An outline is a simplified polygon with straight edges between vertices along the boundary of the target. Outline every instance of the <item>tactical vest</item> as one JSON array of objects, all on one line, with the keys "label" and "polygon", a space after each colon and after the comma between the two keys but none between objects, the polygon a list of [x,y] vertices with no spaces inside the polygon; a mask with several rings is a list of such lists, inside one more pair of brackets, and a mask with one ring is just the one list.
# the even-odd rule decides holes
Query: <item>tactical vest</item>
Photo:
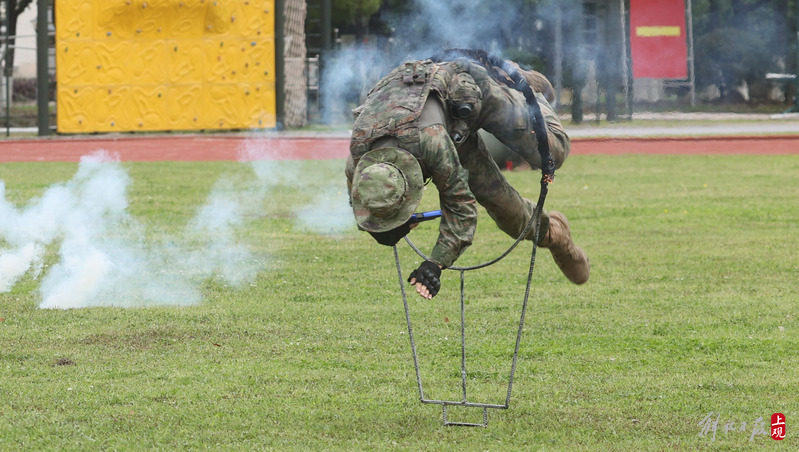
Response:
[{"label": "tactical vest", "polygon": [[357,162],[370,148],[372,142],[382,137],[391,136],[397,139],[400,147],[421,161],[422,155],[419,138],[418,119],[431,91],[435,91],[446,104],[447,98],[447,85],[450,75],[438,65],[429,60],[407,62],[393,70],[376,84],[369,92],[363,105],[353,111],[356,117],[353,127],[350,148],[353,159]]}]

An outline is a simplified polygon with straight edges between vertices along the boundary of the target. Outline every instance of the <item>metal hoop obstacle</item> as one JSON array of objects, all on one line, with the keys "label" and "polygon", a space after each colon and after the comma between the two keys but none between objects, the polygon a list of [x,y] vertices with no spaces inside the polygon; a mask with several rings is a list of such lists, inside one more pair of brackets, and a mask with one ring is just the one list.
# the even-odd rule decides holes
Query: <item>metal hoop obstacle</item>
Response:
[{"label": "metal hoop obstacle", "polygon": [[[462,397],[460,401],[448,400],[426,399],[422,383],[416,346],[402,271],[397,246],[393,248],[403,302],[419,395],[421,403],[442,405],[444,426],[451,426],[488,427],[488,409],[509,409],[519,350],[530,292],[532,277],[538,246],[540,227],[540,218],[546,196],[548,191],[546,178],[542,178],[539,199],[534,212],[523,231],[509,249],[497,257],[481,264],[464,267],[453,266],[447,269],[460,272],[461,361],[461,387]],[[484,268],[494,264],[507,257],[528,234],[534,223],[536,225],[528,274],[509,377],[506,396],[504,404],[478,403],[468,401],[467,390],[466,349],[465,326],[466,321],[464,283],[465,279],[465,272]],[[447,406],[456,406],[482,408],[483,412],[483,423],[452,422],[448,420]],[[414,251],[423,259],[428,260],[427,256],[418,249],[406,235],[405,240]]]}]

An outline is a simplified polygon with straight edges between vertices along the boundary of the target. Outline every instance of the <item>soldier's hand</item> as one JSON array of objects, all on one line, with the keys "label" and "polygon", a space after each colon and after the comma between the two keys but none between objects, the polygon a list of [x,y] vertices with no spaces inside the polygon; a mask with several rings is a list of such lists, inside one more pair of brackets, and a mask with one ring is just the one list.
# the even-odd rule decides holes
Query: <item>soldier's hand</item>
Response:
[{"label": "soldier's hand", "polygon": [[415,270],[409,275],[408,282],[415,286],[417,293],[424,298],[431,299],[437,294],[440,288],[440,283],[441,267],[433,262],[429,261],[425,261]]}]

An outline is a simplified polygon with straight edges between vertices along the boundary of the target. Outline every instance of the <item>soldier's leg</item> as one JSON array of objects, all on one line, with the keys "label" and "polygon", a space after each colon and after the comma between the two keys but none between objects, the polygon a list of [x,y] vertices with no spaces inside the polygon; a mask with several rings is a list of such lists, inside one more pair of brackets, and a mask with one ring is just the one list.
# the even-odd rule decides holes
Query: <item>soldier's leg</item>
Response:
[{"label": "soldier's leg", "polygon": [[[480,65],[471,65],[468,70],[481,90],[481,106],[479,116],[469,125],[473,128],[484,128],[512,150],[520,155],[535,168],[541,168],[541,164],[536,136],[532,132],[532,125],[530,121],[528,107],[522,93],[497,82]],[[570,140],[553,108],[542,93],[537,93],[536,98],[547,126],[547,136],[550,152],[558,169],[563,164],[570,151]],[[529,80],[537,76],[543,76],[522,71],[523,75]]]},{"label": "soldier's leg", "polygon": [[[484,207],[500,229],[512,237],[517,238],[525,228],[535,211],[535,204],[524,198],[509,184],[488,152],[479,134],[474,133],[458,149],[461,164],[467,169],[469,176],[469,186],[477,201]],[[538,238],[539,245],[549,249],[557,265],[567,278],[575,284],[582,284],[588,280],[590,272],[590,263],[586,254],[572,241],[569,225],[564,215],[559,212],[548,213],[544,210],[541,216],[541,232]],[[535,224],[524,238],[532,241],[535,237]]]},{"label": "soldier's leg", "polygon": [[[526,227],[535,211],[535,204],[529,200],[522,197],[507,181],[487,149],[479,134],[473,133],[459,146],[458,151],[461,163],[468,172],[469,178],[469,186],[478,203],[482,205],[501,230],[513,238],[517,238]],[[542,232],[540,237],[544,236],[548,228],[549,219],[545,210],[541,217]],[[535,224],[525,238],[531,241],[535,236]]]}]

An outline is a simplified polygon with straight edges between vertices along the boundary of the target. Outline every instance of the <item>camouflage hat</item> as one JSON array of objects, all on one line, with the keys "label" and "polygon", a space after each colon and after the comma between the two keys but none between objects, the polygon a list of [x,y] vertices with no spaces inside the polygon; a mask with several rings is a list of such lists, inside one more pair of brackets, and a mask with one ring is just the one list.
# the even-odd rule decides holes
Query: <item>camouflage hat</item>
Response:
[{"label": "camouflage hat", "polygon": [[351,200],[357,224],[369,232],[385,232],[402,225],[410,218],[421,200],[424,186],[422,172],[418,162],[410,153],[395,147],[386,147],[373,150],[365,154],[356,166],[352,182]]}]

